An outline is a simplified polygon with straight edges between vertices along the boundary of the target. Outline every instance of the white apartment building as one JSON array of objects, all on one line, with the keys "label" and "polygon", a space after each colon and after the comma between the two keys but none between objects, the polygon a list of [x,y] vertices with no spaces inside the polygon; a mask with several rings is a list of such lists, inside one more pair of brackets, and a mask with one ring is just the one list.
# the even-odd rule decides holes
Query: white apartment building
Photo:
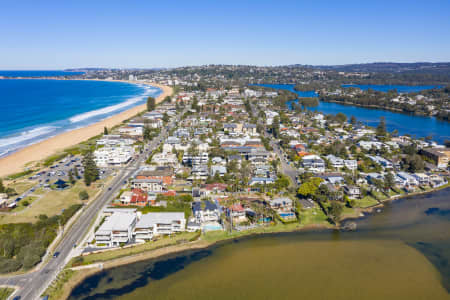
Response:
[{"label": "white apartment building", "polygon": [[149,213],[141,216],[135,227],[134,233],[136,241],[146,241],[151,240],[154,236],[165,235],[173,234],[173,233],[185,231],[186,225],[186,220],[183,212],[161,212],[157,213]]},{"label": "white apartment building", "polygon": [[143,190],[147,192],[154,192],[159,193],[163,191],[164,187],[163,181],[160,179],[138,179],[134,178],[131,183],[132,188],[142,189]]},{"label": "white apartment building", "polygon": [[95,150],[93,154],[95,163],[100,167],[104,167],[114,165],[120,165],[128,163],[134,155],[134,148],[130,146],[124,146],[122,147],[105,147]]},{"label": "white apartment building", "polygon": [[134,140],[130,139],[123,138],[119,135],[105,135],[100,139],[96,141],[97,145],[114,146],[131,146],[133,143],[134,145]]},{"label": "white apartment building", "polygon": [[136,223],[136,214],[130,213],[114,212],[111,216],[107,217],[106,221],[102,224],[95,234],[96,247],[113,247],[128,243],[132,239],[134,230]]}]

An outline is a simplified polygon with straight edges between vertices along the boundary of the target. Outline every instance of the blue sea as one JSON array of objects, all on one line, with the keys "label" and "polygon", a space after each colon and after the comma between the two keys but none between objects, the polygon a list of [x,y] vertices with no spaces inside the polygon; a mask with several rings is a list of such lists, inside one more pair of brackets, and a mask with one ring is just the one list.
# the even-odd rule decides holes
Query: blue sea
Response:
[{"label": "blue sea", "polygon": [[82,72],[75,72],[56,70],[19,70],[21,71],[15,70],[0,70],[0,76],[7,77],[50,77],[71,76],[80,75],[85,74]]},{"label": "blue sea", "polygon": [[118,82],[75,80],[21,79],[5,79],[0,81],[0,102],[2,109],[2,118],[0,118],[0,157],[5,156],[21,148],[56,135],[63,132],[86,126],[104,119],[112,115],[144,103],[149,95],[155,97],[161,93],[160,89],[155,87]]},{"label": "blue sea", "polygon": [[[432,136],[433,140],[442,144],[446,140],[450,140],[450,123],[448,122],[439,120],[434,117],[419,116],[393,112],[385,110],[360,107],[336,103],[319,101],[319,105],[315,107],[309,107],[308,109],[321,112],[325,114],[336,114],[339,112],[343,113],[350,119],[351,116],[355,116],[360,121],[369,126],[377,127],[381,117],[384,117],[386,121],[386,126],[389,131],[398,130],[399,134],[403,135],[407,134],[417,138]],[[433,88],[433,86],[383,86],[372,85],[363,87],[369,87],[375,90],[386,91],[396,89],[400,92],[414,92]],[[296,93],[300,97],[315,97],[319,96],[314,91],[298,92],[294,90],[294,85],[290,84],[257,84],[260,86],[270,87],[276,89],[284,89]],[[288,107],[292,110],[292,104],[298,101],[293,99],[287,103]]]}]

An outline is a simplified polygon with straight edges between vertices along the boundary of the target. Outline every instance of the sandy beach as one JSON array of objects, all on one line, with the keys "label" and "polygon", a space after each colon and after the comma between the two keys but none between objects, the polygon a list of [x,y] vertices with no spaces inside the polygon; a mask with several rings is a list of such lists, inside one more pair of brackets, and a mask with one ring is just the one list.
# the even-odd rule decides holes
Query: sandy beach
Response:
[{"label": "sandy beach", "polygon": [[[0,176],[3,176],[23,171],[25,166],[30,163],[41,160],[57,152],[86,140],[103,132],[104,127],[110,128],[121,123],[123,121],[130,118],[146,109],[146,104],[143,104],[112,116],[99,122],[89,125],[85,127],[62,133],[56,136],[29,146],[0,159]],[[167,96],[171,96],[173,91],[171,87],[161,85],[153,83],[140,81],[121,81],[136,84],[146,84],[160,88],[162,92],[156,99],[156,103],[160,103]]]}]

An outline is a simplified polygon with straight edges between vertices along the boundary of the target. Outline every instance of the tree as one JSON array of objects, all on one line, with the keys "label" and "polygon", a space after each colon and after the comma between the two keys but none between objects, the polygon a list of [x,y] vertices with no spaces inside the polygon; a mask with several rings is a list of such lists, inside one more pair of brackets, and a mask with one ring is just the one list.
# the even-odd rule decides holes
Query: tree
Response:
[{"label": "tree", "polygon": [[69,170],[68,179],[68,181],[72,184],[76,183],[75,182],[74,175],[73,177],[72,170]]},{"label": "tree", "polygon": [[104,128],[104,135],[108,135],[108,130],[106,126]]},{"label": "tree", "polygon": [[412,154],[414,155],[407,156],[403,158],[403,168],[412,173],[413,173],[424,170],[425,164],[422,158],[417,154]]},{"label": "tree", "polygon": [[347,116],[344,114],[340,112],[336,114],[335,119],[338,122],[342,124],[346,122],[347,120]]},{"label": "tree", "polygon": [[170,96],[166,96],[164,99],[164,103],[165,102],[171,103],[172,102],[172,98]]},{"label": "tree", "polygon": [[92,152],[88,151],[89,152],[86,152],[83,158],[84,174],[84,180],[86,185],[88,186],[93,182],[98,179],[99,173],[98,169],[94,160]]},{"label": "tree", "polygon": [[147,110],[150,111],[154,110],[156,107],[156,103],[154,98],[149,96],[147,99]]},{"label": "tree", "polygon": [[200,107],[198,105],[198,101],[197,97],[194,97],[191,105],[192,106],[190,107],[198,112],[200,111]]},{"label": "tree", "polygon": [[350,121],[350,122],[352,125],[356,125],[357,121],[355,116],[352,115]]},{"label": "tree", "polygon": [[336,201],[331,201],[330,205],[328,208],[328,215],[332,221],[336,224],[338,222],[343,211],[343,205],[340,203]]},{"label": "tree", "polygon": [[274,137],[277,138],[279,137],[280,118],[277,116],[276,115],[273,119],[271,126],[271,131]]},{"label": "tree", "polygon": [[319,186],[323,181],[323,179],[318,177],[315,177],[311,178],[302,184],[297,191],[298,194],[306,198],[314,195],[319,187]]},{"label": "tree", "polygon": [[386,174],[384,178],[384,188],[387,190],[392,188],[395,184],[395,179],[393,174],[391,173],[393,172],[390,172]]},{"label": "tree", "polygon": [[147,141],[151,139],[151,130],[149,126],[147,125],[145,125],[143,129],[143,137],[145,141]]},{"label": "tree", "polygon": [[376,132],[377,136],[385,136],[386,134],[386,127],[385,118],[383,115],[381,118],[380,116],[380,121],[377,127]]},{"label": "tree", "polygon": [[80,177],[78,172],[78,168],[76,167],[73,169],[73,173],[75,177],[75,179],[79,179]]},{"label": "tree", "polygon": [[3,182],[1,178],[0,179],[0,193],[5,193],[5,189],[6,191],[4,184],[3,186]]},{"label": "tree", "polygon": [[89,195],[86,190],[81,190],[83,191],[80,191],[79,195],[79,199],[82,200],[87,200],[89,197]]},{"label": "tree", "polygon": [[163,118],[162,119],[164,123],[165,123],[169,122],[170,118],[169,116],[166,112],[163,114]]}]

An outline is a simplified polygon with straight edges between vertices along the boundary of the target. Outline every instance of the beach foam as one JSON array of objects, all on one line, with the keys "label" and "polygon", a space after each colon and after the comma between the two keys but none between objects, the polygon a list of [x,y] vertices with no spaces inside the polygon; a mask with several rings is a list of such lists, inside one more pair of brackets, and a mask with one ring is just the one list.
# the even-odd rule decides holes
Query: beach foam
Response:
[{"label": "beach foam", "polygon": [[90,111],[76,115],[67,119],[41,125],[38,127],[24,129],[22,132],[4,137],[0,137],[0,157],[3,157],[22,148],[39,142],[64,132],[84,127],[96,122],[107,119],[114,114],[145,102],[146,97],[150,95],[154,95],[161,89],[146,85],[135,84],[143,89],[143,92],[138,95],[133,96],[120,103],[99,109]]},{"label": "beach foam", "polygon": [[154,88],[146,86],[138,85],[145,89],[144,93],[138,96],[134,97],[128,99],[124,102],[110,106],[100,109],[91,111],[74,116],[68,119],[71,123],[75,123],[83,121],[97,116],[109,114],[115,111],[126,108],[135,104],[140,101],[144,100],[145,97],[158,90]]},{"label": "beach foam", "polygon": [[33,129],[24,131],[17,135],[5,138],[1,138],[0,140],[0,144],[2,147],[10,145],[18,144],[26,141],[32,139],[36,138],[40,136],[48,134],[56,130],[58,128],[54,126],[41,126],[43,127],[38,127]]}]

